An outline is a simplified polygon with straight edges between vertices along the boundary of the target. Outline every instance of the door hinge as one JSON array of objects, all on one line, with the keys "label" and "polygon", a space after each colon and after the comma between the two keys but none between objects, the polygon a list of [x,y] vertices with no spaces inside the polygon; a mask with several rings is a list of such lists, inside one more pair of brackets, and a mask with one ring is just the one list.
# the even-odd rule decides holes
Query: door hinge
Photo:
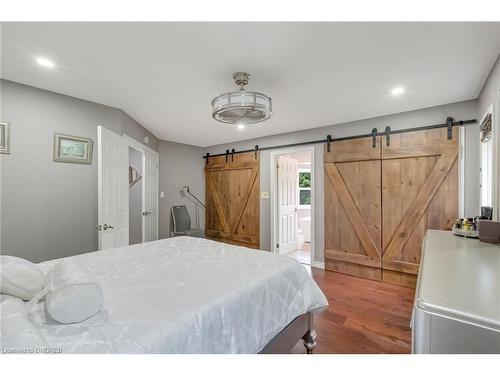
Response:
[{"label": "door hinge", "polygon": [[95,227],[97,231],[102,231],[102,226],[100,225],[98,225]]}]

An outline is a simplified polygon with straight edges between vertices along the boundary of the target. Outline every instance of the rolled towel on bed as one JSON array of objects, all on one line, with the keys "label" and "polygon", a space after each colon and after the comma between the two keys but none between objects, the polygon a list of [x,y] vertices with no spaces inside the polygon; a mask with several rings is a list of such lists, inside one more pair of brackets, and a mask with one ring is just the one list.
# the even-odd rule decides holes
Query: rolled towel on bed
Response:
[{"label": "rolled towel on bed", "polygon": [[17,257],[2,255],[0,258],[0,273],[1,277],[0,284],[0,293],[10,295],[25,300],[30,300],[43,289],[44,283],[44,274],[39,270],[37,265],[25,259]]},{"label": "rolled towel on bed", "polygon": [[72,259],[64,259],[60,261],[50,270],[45,279],[45,285],[43,290],[28,303],[27,310],[30,315],[33,311],[36,303],[45,296],[45,311],[53,320],[64,324],[77,323],[85,320],[93,316],[99,312],[103,304],[103,295],[101,287],[95,277],[78,262]]}]

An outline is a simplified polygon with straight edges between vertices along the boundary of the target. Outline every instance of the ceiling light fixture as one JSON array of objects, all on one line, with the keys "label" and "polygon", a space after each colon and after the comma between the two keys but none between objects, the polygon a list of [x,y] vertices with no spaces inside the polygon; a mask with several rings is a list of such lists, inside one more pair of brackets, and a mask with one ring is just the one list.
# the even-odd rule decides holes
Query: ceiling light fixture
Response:
[{"label": "ceiling light fixture", "polygon": [[44,67],[51,68],[55,66],[55,64],[50,60],[42,57],[38,57],[37,59],[36,57],[36,62],[40,65]]},{"label": "ceiling light fixture", "polygon": [[243,130],[245,127],[245,125],[243,124],[238,124],[237,127],[238,129]]},{"label": "ceiling light fixture", "polygon": [[391,94],[395,96],[399,95],[405,92],[405,88],[403,87],[396,87],[391,90]]},{"label": "ceiling light fixture", "polygon": [[241,129],[240,125],[256,123],[268,120],[272,114],[272,107],[271,98],[262,93],[245,91],[245,85],[247,85],[250,75],[245,72],[238,72],[233,74],[233,78],[236,84],[240,87],[240,91],[226,93],[218,96],[212,100],[212,109],[213,107],[212,117],[216,120],[224,123],[233,124],[238,124],[238,128]]}]

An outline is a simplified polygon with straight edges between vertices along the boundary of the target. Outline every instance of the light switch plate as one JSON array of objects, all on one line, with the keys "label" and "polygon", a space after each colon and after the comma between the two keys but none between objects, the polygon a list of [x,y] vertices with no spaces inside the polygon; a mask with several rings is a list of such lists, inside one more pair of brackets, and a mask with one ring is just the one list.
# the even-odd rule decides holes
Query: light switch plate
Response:
[{"label": "light switch plate", "polygon": [[160,198],[164,198],[164,192],[160,192]]},{"label": "light switch plate", "polygon": [[263,191],[265,192],[261,192],[261,198],[264,199],[269,199],[269,192]]}]

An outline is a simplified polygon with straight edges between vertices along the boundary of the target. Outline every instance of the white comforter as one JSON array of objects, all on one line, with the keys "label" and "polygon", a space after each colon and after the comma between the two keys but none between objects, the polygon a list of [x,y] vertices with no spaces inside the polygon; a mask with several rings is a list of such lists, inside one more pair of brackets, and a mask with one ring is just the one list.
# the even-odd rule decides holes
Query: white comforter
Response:
[{"label": "white comforter", "polygon": [[[299,315],[312,310],[319,311],[327,305],[326,298],[303,266],[291,258],[198,238],[179,237],[75,256],[102,284],[104,296],[104,309],[91,319],[78,324],[62,325],[42,319],[42,323],[34,324],[23,315],[23,303],[15,299],[2,302],[1,348],[47,347],[58,348],[64,353],[258,353],[272,337]],[[58,260],[40,263],[44,273],[48,271]],[[42,301],[39,314],[44,314]]]}]

